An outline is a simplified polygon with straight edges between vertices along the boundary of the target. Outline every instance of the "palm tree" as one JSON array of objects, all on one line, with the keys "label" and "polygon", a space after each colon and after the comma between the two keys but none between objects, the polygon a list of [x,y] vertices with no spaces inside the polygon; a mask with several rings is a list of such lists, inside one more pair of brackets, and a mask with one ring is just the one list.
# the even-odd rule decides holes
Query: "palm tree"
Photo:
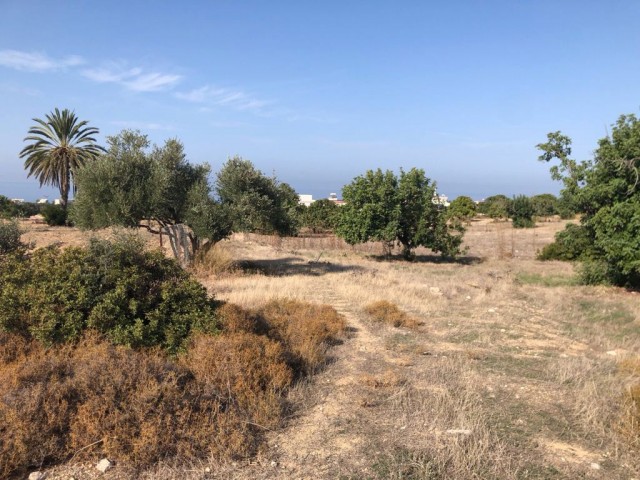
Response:
[{"label": "palm tree", "polygon": [[56,186],[60,189],[61,205],[66,209],[70,190],[73,184],[73,177],[76,170],[87,162],[96,158],[105,149],[97,145],[94,136],[99,132],[97,128],[87,126],[87,121],[79,121],[74,112],[67,109],[60,111],[57,107],[54,112],[46,115],[46,121],[36,118],[32,119],[38,124],[30,128],[29,134],[23,141],[33,141],[20,152],[20,158],[26,158],[25,165],[29,177],[33,175],[37,177],[41,185],[46,184]]}]

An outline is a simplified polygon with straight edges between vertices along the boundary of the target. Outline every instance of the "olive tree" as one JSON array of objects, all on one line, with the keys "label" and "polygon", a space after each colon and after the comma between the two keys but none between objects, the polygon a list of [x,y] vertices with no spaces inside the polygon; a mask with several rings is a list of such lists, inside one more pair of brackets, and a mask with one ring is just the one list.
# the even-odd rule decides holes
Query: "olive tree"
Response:
[{"label": "olive tree", "polygon": [[155,234],[167,236],[174,254],[183,264],[188,264],[197,250],[206,245],[210,245],[230,235],[231,225],[226,209],[210,195],[210,187],[208,181],[209,167],[205,165],[193,165],[187,162],[182,143],[175,139],[167,140],[162,147],[151,147],[147,136],[137,131],[124,130],[120,134],[107,138],[108,150],[89,166],[79,169],[76,175],[78,194],[72,206],[71,218],[80,228],[97,229],[113,226],[136,227],[143,228]]},{"label": "olive tree", "polygon": [[293,235],[298,231],[297,217],[297,211],[299,199],[294,189],[286,183],[279,182],[275,177],[267,177],[249,161],[236,156],[228,160],[216,175],[216,192],[222,204],[228,207],[230,218],[234,231],[284,235]]}]

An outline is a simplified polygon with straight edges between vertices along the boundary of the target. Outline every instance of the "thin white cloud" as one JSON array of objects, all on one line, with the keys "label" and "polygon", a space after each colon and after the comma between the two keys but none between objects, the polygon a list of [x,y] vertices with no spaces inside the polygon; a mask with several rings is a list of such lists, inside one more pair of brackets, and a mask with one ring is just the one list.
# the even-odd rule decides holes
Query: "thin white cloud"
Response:
[{"label": "thin white cloud", "polygon": [[182,78],[182,76],[156,72],[146,73],[140,68],[134,68],[124,69],[118,66],[107,67],[83,70],[82,75],[89,79],[99,83],[115,83],[121,85],[130,90],[138,92],[147,92],[164,90],[169,89],[176,85]]},{"label": "thin white cloud", "polygon": [[191,102],[212,105],[225,106],[233,108],[237,110],[250,110],[259,111],[273,102],[257,99],[242,91],[223,88],[208,85],[186,92],[177,92],[175,96],[180,99]]},{"label": "thin white cloud", "polygon": [[57,59],[48,56],[42,53],[34,52],[27,52],[15,50],[0,50],[0,66],[22,71],[41,72],[52,71],[80,65],[84,63],[82,57],[76,55],[72,55]]}]

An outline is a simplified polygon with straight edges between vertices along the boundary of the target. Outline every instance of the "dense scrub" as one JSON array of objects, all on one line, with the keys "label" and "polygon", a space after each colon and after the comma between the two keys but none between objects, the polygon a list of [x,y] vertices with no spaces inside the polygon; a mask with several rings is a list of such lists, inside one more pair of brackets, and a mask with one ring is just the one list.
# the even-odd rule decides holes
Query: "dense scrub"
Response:
[{"label": "dense scrub", "polygon": [[103,455],[142,468],[160,460],[178,459],[183,462],[198,459],[243,458],[257,453],[265,430],[279,426],[287,406],[283,394],[296,377],[320,365],[327,347],[344,330],[344,319],[331,308],[290,301],[272,301],[262,309],[251,312],[226,304],[221,311],[223,330],[220,335],[196,334],[191,338],[185,351],[176,357],[169,357],[159,351],[139,350],[115,345],[94,333],[85,334],[79,342],[48,349],[41,343],[16,334],[0,333],[0,478],[28,467],[79,458]]},{"label": "dense scrub", "polygon": [[54,247],[38,250],[31,255],[14,255],[3,258],[0,267],[0,330],[12,332],[50,344],[78,340],[86,329],[92,329],[104,334],[112,343],[138,347],[159,346],[172,353],[182,348],[192,329],[215,332],[216,324],[213,299],[209,298],[204,287],[171,260],[167,259],[159,252],[145,252],[140,241],[130,238],[119,242],[93,239],[87,248],[68,248],[64,250]]}]

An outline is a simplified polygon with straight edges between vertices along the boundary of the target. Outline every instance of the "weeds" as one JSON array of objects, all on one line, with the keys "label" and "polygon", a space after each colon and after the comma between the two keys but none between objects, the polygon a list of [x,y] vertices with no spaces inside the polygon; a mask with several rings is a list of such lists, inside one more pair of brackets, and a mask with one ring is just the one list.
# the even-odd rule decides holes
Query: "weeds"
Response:
[{"label": "weeds", "polygon": [[397,327],[417,328],[421,323],[415,318],[410,316],[398,308],[398,306],[388,301],[383,300],[371,303],[364,308],[365,312],[371,316],[375,321],[385,323]]},{"label": "weeds", "polygon": [[538,285],[548,287],[573,286],[578,285],[578,281],[576,278],[562,275],[543,275],[536,273],[519,272],[516,276],[516,282],[522,285]]}]

